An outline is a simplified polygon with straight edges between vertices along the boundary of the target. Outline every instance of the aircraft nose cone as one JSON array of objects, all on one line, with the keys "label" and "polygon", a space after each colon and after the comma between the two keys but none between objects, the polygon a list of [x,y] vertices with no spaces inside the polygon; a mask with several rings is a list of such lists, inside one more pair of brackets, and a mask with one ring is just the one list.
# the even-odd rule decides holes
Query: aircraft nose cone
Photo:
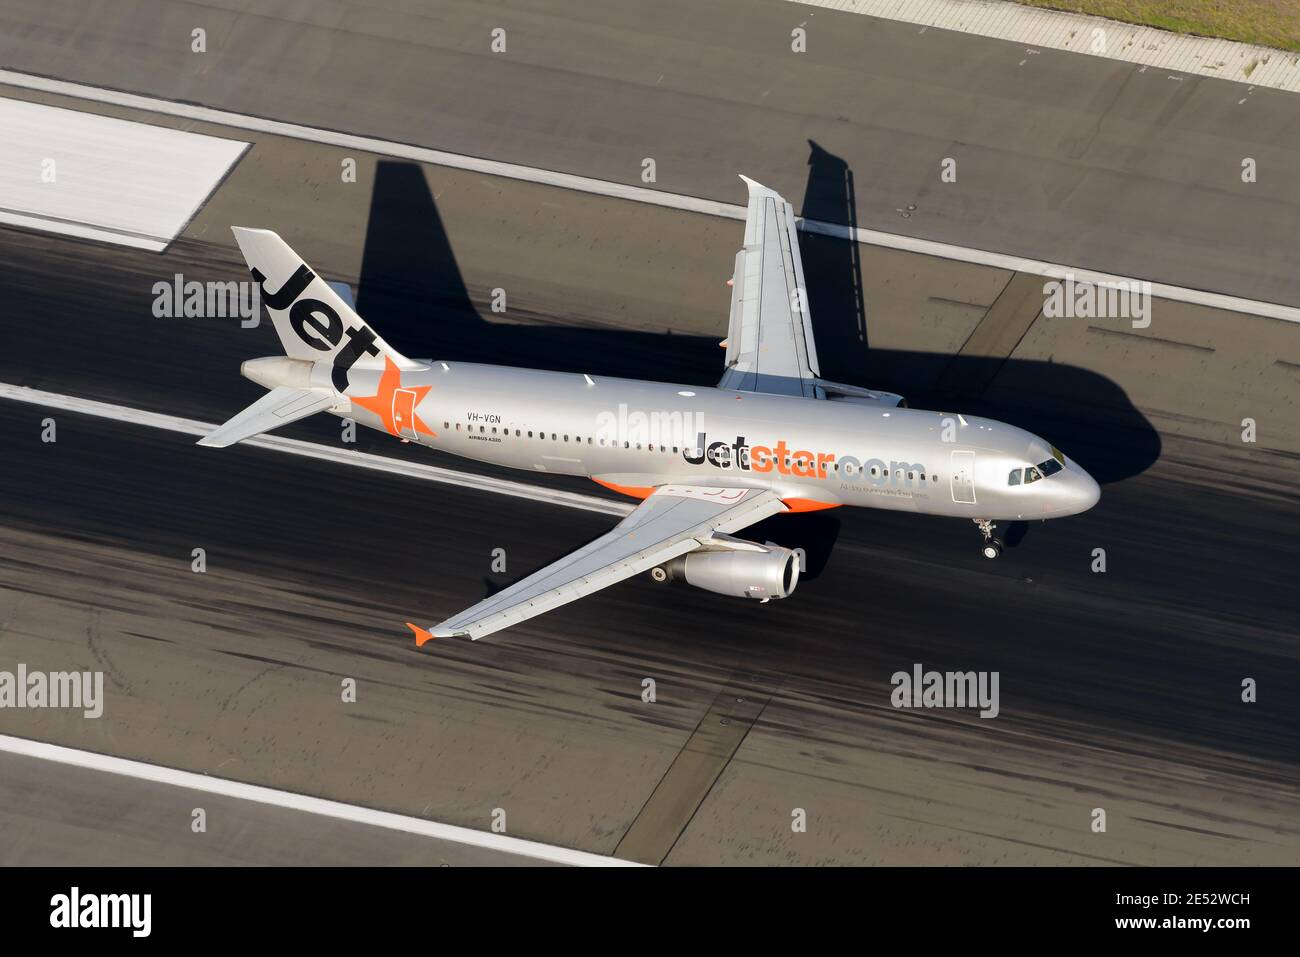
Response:
[{"label": "aircraft nose cone", "polygon": [[1079,512],[1087,511],[1096,505],[1100,498],[1100,486],[1092,476],[1080,469],[1075,478],[1077,508]]}]

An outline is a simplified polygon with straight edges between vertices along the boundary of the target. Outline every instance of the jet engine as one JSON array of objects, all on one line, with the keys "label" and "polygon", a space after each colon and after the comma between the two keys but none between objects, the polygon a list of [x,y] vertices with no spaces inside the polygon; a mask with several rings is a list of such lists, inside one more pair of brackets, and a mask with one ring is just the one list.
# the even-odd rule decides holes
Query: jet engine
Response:
[{"label": "jet engine", "polygon": [[722,595],[746,597],[764,601],[788,597],[796,588],[800,572],[799,556],[793,551],[773,545],[762,546],[738,542],[743,548],[694,551],[651,570],[652,577],[657,581],[684,581],[690,585]]}]

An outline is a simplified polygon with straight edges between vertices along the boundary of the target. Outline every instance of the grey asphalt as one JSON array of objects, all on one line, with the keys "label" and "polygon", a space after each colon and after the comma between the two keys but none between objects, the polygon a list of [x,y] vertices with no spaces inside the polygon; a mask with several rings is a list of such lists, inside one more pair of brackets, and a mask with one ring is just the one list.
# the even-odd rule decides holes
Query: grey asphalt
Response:
[{"label": "grey asphalt", "polygon": [[[987,412],[1047,435],[1105,482],[1101,506],[1085,516],[1011,531],[1004,559],[986,564],[966,523],[849,511],[774,519],[749,534],[810,549],[811,573],[791,600],[762,607],[634,580],[475,644],[439,641],[417,651],[400,622],[436,620],[608,529],[606,517],[243,449],[199,450],[189,437],[4,402],[0,411],[0,666],[104,669],[110,700],[99,722],[59,712],[0,712],[7,732],[479,828],[503,808],[514,836],[667,863],[1296,863],[1298,772],[1294,464],[1300,449],[1297,328],[1285,323],[1157,302],[1151,329],[1026,315],[1022,280],[1003,271],[802,236],[819,347],[828,375],[906,393],[915,405]],[[361,157],[358,184],[338,183],[338,151],[262,136],[183,237],[164,257],[0,228],[1,380],[218,422],[259,394],[235,373],[242,359],[276,351],[270,329],[151,317],[152,283],[173,275],[220,280],[244,275],[227,228],[233,223],[275,226],[327,275],[360,284],[360,311],[402,351],[705,384],[716,380],[738,224],[485,177]],[[1001,672],[1002,715],[894,710],[889,675],[913,665]],[[805,145],[806,179],[786,188],[829,218],[848,215],[850,162]],[[471,469],[475,466],[365,435],[361,448]],[[337,421],[321,418],[288,433],[337,444]],[[486,311],[487,291],[501,284],[511,295],[506,317]],[[1259,443],[1240,442],[1242,417],[1258,420]],[[41,419],[56,418],[58,442],[40,442]],[[343,678],[358,680],[356,704],[339,700]],[[508,573],[489,570],[495,547],[507,549]],[[1255,705],[1239,700],[1245,677],[1261,689]],[[1096,806],[1109,813],[1107,834],[1090,830]],[[208,572],[190,571],[193,548],[206,549]],[[1108,571],[1093,573],[1095,548],[1106,548]],[[796,808],[807,813],[808,831],[790,830]],[[656,680],[656,701],[642,700],[644,679]]]},{"label": "grey asphalt", "polygon": [[0,754],[0,856],[7,866],[394,866],[536,866],[545,862],[453,842],[399,832],[202,792],[11,754]]},{"label": "grey asphalt", "polygon": [[[738,171],[796,196],[806,180],[809,140],[844,158],[854,172],[854,221],[861,226],[1264,300],[1300,305],[1294,225],[1300,215],[1300,178],[1293,175],[1300,146],[1300,99],[1293,94],[1047,49],[1030,56],[1021,45],[773,0],[658,0],[522,0],[508,4],[339,1],[324,9],[287,0],[191,5],[154,0],[5,0],[0,6],[0,64],[13,69],[637,185],[645,158],[654,159],[658,188],[738,203]],[[790,31],[801,23],[808,31],[807,53],[792,53]],[[506,51],[491,53],[491,30],[506,30]],[[939,180],[946,157],[957,161],[956,183]],[[206,53],[191,52],[191,32],[206,30]],[[1241,182],[1246,157],[1257,162],[1257,182]]]}]

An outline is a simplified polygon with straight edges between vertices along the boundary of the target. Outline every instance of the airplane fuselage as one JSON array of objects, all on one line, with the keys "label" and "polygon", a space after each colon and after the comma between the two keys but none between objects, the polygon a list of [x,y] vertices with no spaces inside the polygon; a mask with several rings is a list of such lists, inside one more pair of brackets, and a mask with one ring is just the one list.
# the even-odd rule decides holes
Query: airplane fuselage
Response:
[{"label": "airplane fuselage", "polygon": [[[350,400],[331,411],[414,442],[470,459],[518,469],[587,477],[626,494],[643,497],[662,484],[770,488],[794,511],[849,505],[992,520],[1045,519],[1086,511],[1098,498],[1097,484],[1083,469],[1035,435],[1011,425],[979,417],[893,407],[451,361],[433,361],[388,377],[376,369],[352,369],[348,374]],[[1064,468],[1031,484],[1009,484],[1010,473],[1050,460],[1055,455]]]}]

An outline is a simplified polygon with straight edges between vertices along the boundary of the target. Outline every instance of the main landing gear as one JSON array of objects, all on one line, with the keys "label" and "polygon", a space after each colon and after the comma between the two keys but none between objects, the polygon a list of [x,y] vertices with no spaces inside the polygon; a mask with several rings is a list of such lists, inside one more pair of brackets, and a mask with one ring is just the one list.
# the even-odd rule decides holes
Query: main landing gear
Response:
[{"label": "main landing gear", "polygon": [[981,549],[982,554],[987,559],[996,559],[1001,554],[1002,544],[994,535],[995,524],[987,519],[973,519],[975,523],[979,528],[984,540]]}]

